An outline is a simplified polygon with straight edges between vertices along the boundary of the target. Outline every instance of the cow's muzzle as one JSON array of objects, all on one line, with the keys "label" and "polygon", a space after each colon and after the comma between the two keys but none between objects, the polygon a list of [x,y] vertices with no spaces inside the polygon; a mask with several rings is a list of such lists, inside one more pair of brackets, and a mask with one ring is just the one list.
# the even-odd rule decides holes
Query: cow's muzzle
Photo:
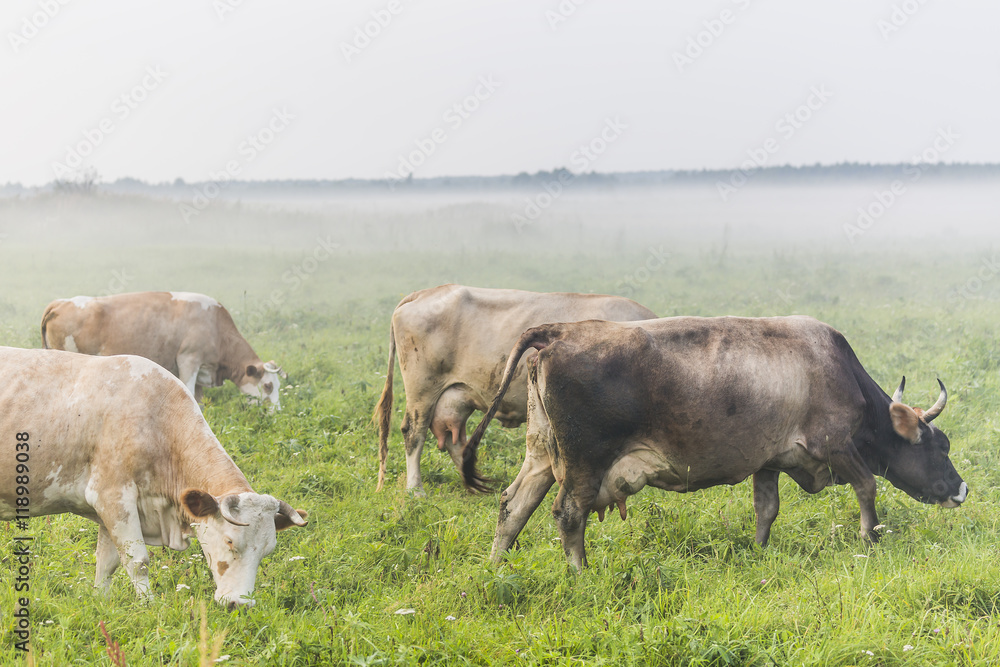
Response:
[{"label": "cow's muzzle", "polygon": [[247,610],[251,609],[255,604],[255,600],[245,596],[239,596],[234,599],[227,596],[217,596],[216,601],[221,605],[225,607],[228,611]]},{"label": "cow's muzzle", "polygon": [[958,494],[947,499],[947,500],[940,502],[940,506],[948,508],[957,508],[966,500],[969,490],[967,483],[963,481],[960,486]]}]

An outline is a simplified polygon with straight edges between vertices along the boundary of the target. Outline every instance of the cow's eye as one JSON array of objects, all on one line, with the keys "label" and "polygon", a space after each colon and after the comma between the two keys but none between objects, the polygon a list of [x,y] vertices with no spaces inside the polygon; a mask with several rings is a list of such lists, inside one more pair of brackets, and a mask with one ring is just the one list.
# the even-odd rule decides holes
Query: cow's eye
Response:
[{"label": "cow's eye", "polygon": [[233,541],[232,539],[227,537],[225,540],[226,545],[231,549],[233,548]]},{"label": "cow's eye", "polygon": [[273,390],[273,384],[269,382],[264,385],[264,390],[266,394],[271,394]]}]

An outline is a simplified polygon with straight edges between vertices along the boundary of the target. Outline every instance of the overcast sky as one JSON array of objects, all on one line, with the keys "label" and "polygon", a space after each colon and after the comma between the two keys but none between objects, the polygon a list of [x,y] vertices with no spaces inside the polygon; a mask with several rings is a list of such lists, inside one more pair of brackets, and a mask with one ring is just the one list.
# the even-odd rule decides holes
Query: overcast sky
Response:
[{"label": "overcast sky", "polygon": [[93,165],[105,181],[128,176],[150,181],[203,180],[229,167],[245,179],[385,177],[390,173],[425,176],[512,173],[554,169],[617,171],[736,167],[753,156],[767,164],[907,161],[925,152],[944,161],[1000,162],[1000,38],[1000,3],[981,1],[853,0],[820,3],[797,0],[644,1],[576,0],[354,0],[349,2],[249,0],[102,1],[4,0],[1,11],[0,180],[35,185],[51,181],[62,166]]}]

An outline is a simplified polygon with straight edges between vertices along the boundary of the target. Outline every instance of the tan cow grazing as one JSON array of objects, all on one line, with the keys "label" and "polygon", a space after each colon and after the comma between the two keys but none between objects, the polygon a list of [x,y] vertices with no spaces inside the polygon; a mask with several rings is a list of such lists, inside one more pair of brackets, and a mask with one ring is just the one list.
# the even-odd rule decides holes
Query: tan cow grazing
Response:
[{"label": "tan cow grazing", "polygon": [[279,393],[281,369],[272,360],[266,363],[261,360],[237,329],[228,311],[215,299],[201,294],[184,292],[141,292],[98,297],[77,296],[71,299],[57,299],[48,305],[41,321],[43,347],[102,356],[132,354],[151,359],[181,379],[193,396],[200,402],[203,386],[220,386],[229,379],[245,394],[255,399],[269,401],[273,409],[280,409]]},{"label": "tan cow grazing", "polygon": [[[405,415],[401,426],[406,449],[407,489],[422,495],[420,459],[428,428],[435,435],[440,450],[447,449],[459,471],[462,467],[461,453],[466,441],[466,422],[474,409],[487,410],[502,376],[509,351],[524,330],[544,323],[593,319],[620,321],[641,320],[657,317],[652,311],[629,299],[616,296],[570,293],[540,293],[508,289],[488,289],[449,284],[415,292],[404,298],[395,309],[391,319],[387,378],[373,418],[380,428],[380,460],[377,490],[383,488],[388,450],[387,443],[393,403],[393,376],[397,349],[406,398]],[[514,427],[526,421],[527,391],[523,362],[516,367],[514,379],[496,416],[504,427]]]},{"label": "tan cow grazing", "polygon": [[183,383],[155,363],[137,356],[97,357],[59,351],[0,347],[0,363],[5,380],[0,388],[0,440],[6,464],[0,468],[0,520],[71,512],[96,522],[100,527],[97,541],[95,586],[109,590],[113,573],[122,563],[140,596],[150,597],[147,545],[186,550],[192,531],[197,537],[216,584],[215,600],[231,608],[250,604],[259,562],[276,548],[276,531],[293,526],[306,526],[305,513],[269,495],[257,494],[215,437]]}]

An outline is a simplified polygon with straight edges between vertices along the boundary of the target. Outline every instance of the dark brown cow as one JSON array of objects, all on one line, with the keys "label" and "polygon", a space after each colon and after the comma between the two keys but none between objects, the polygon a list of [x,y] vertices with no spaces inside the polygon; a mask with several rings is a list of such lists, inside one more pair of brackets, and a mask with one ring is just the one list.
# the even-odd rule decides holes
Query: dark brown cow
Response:
[{"label": "dark brown cow", "polygon": [[487,482],[475,471],[476,449],[521,356],[529,347],[539,350],[536,363],[529,365],[529,405],[526,457],[520,473],[502,495],[492,558],[509,548],[554,481],[561,485],[553,507],[566,556],[578,570],[585,564],[584,531],[589,514],[616,505],[625,518],[625,499],[647,485],[680,492],[739,482],[753,475],[758,544],[765,545],[779,508],[778,475],[784,471],[811,494],[831,484],[848,483],[854,488],[861,508],[861,535],[876,540],[875,473],[921,502],[957,508],[966,498],[969,489],[949,461],[949,439],[930,422],[944,409],[948,397],[942,383],[939,400],[927,412],[902,404],[902,383],[892,399],[867,374],[844,337],[829,326],[808,317],[749,318],[705,318],[679,317],[621,324],[597,321],[546,325],[527,330],[513,348],[494,404],[467,444],[462,474],[469,488],[483,489]]},{"label": "dark brown cow", "polygon": [[[525,329],[545,323],[595,318],[619,321],[649,319],[656,314],[632,300],[616,296],[569,293],[540,293],[517,290],[444,285],[410,294],[398,304],[391,319],[387,379],[373,418],[380,428],[380,460],[377,490],[383,487],[388,448],[387,444],[392,410],[395,357],[398,349],[400,369],[406,394],[406,407],[402,427],[406,446],[407,489],[422,494],[420,459],[428,428],[436,435],[439,449],[447,449],[457,467],[461,466],[461,453],[466,441],[466,422],[475,409],[486,410],[505,364],[508,351]],[[517,378],[496,414],[503,426],[517,426],[526,420],[527,390],[521,363],[515,371]]]}]

